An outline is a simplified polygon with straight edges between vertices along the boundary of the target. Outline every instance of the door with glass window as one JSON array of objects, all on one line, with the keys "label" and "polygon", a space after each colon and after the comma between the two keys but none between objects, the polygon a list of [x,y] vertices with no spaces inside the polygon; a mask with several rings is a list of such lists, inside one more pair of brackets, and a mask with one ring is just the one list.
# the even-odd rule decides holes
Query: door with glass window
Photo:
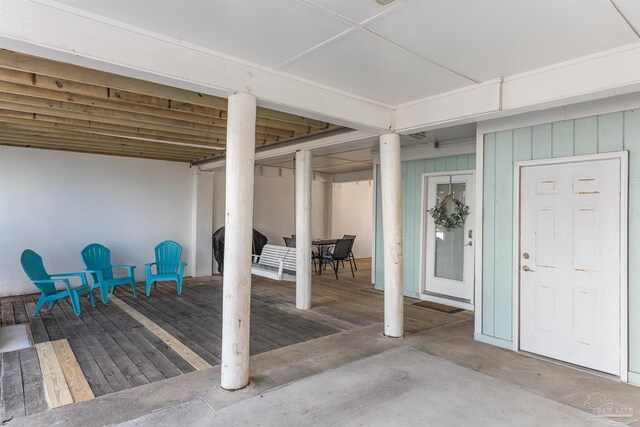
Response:
[{"label": "door with glass window", "polygon": [[[468,304],[473,304],[474,280],[473,220],[474,222],[473,203],[474,199],[473,174],[426,176],[426,204],[425,208],[426,244],[426,271],[424,289],[426,300],[430,296],[440,299],[450,300],[451,305],[469,308]],[[442,223],[447,219],[451,220],[453,214],[460,213],[465,205],[468,209],[468,214],[463,223],[458,220],[455,227],[448,229]],[[440,221],[436,221],[432,215],[426,211],[437,206],[442,208]]]}]

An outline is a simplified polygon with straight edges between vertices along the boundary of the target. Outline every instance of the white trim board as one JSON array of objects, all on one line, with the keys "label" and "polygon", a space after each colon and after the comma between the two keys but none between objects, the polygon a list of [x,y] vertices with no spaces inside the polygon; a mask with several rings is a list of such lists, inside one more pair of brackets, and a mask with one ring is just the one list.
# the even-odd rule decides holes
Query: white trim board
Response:
[{"label": "white trim board", "polygon": [[482,336],[482,323],[483,273],[483,230],[484,224],[483,220],[484,162],[484,134],[478,131],[476,138],[476,158],[475,181],[475,237],[474,239],[476,243],[474,252],[475,252],[474,260],[475,264],[474,271],[475,294],[474,303],[475,308],[474,323],[474,336]]},{"label": "white trim board", "polygon": [[512,328],[512,349],[518,353],[520,336],[519,332],[520,316],[520,276],[519,272],[520,232],[520,176],[522,167],[593,161],[612,159],[620,159],[620,256],[620,276],[619,280],[620,292],[620,354],[619,379],[624,382],[628,382],[628,285],[628,195],[628,151],[610,153],[537,160],[522,161],[514,163],[513,228],[514,232],[513,239],[513,257],[512,261],[513,269],[512,307],[513,311]]}]

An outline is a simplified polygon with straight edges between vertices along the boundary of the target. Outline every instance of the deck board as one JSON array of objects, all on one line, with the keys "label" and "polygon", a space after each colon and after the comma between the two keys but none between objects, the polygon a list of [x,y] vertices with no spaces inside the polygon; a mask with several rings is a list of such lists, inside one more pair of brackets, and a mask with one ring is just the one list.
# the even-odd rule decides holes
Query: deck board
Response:
[{"label": "deck board", "polygon": [[104,374],[93,357],[90,350],[82,338],[77,338],[68,340],[70,346],[78,362],[93,393],[96,397],[115,392],[107,380]]},{"label": "deck board", "polygon": [[2,361],[2,367],[0,377],[0,385],[1,391],[0,398],[2,417],[3,420],[25,416],[25,405],[22,372],[20,361],[19,351],[13,351],[0,354]]},{"label": "deck board", "polygon": [[79,402],[89,400],[95,397],[86,379],[67,340],[59,340],[52,343],[52,344],[73,400],[73,402]]},{"label": "deck board", "polygon": [[44,389],[44,382],[38,359],[37,352],[33,346],[19,351],[22,375],[25,409],[26,415],[29,415],[41,412],[47,409],[47,404]]},{"label": "deck board", "polygon": [[51,408],[55,408],[73,403],[73,399],[53,346],[51,342],[40,343],[36,346],[38,357],[43,375],[46,393],[48,402]]}]

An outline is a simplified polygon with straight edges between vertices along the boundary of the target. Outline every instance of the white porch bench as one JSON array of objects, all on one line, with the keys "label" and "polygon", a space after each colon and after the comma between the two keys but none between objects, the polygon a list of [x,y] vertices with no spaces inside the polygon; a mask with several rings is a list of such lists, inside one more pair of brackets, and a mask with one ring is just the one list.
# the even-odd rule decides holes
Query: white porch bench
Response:
[{"label": "white porch bench", "polygon": [[261,255],[253,255],[253,260],[251,272],[256,275],[276,280],[296,281],[296,249],[292,247],[286,247],[266,244],[263,248]]}]

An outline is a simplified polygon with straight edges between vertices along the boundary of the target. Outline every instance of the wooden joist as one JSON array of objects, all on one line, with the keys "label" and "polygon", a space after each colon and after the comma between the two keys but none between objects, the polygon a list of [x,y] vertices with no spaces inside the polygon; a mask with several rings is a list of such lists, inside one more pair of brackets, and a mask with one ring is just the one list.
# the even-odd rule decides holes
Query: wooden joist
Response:
[{"label": "wooden joist", "polygon": [[216,145],[204,143],[186,143],[176,142],[150,141],[146,140],[141,137],[124,137],[113,135],[108,132],[102,132],[91,134],[78,131],[61,129],[53,127],[28,126],[23,124],[7,123],[0,120],[0,132],[7,134],[11,133],[17,134],[64,139],[71,141],[75,140],[81,143],[86,142],[101,142],[105,144],[120,145],[124,146],[129,145],[134,145],[166,150],[179,149],[184,152],[196,150],[197,152],[204,151],[214,153],[220,153],[222,152]]},{"label": "wooden joist", "polygon": [[[164,153],[153,153],[142,150],[130,150],[110,149],[108,153],[103,148],[97,147],[90,147],[74,145],[73,146],[57,144],[40,141],[24,141],[2,138],[2,145],[17,147],[42,149],[60,151],[85,153],[89,154],[108,155],[146,159],[183,162],[190,162],[194,160],[194,156],[178,155],[172,155]],[[195,160],[200,160],[210,159],[204,155],[202,158],[195,158]]]},{"label": "wooden joist", "polygon": [[[75,90],[80,93],[92,96],[98,96],[104,93],[98,88],[108,88],[114,95],[128,101],[142,103],[143,99],[138,95],[145,95],[148,104],[163,105],[161,99],[174,101],[183,104],[178,108],[186,111],[188,105],[207,107],[214,110],[227,111],[227,100],[222,98],[141,80],[134,79],[100,71],[26,55],[22,55],[6,50],[0,50],[0,66],[12,70],[27,73],[28,77],[24,77],[19,81],[24,82],[30,81],[35,85],[41,82],[42,86],[67,92],[71,92]],[[259,107],[257,111],[257,116],[288,123],[302,125],[320,130],[328,127],[327,123],[321,121]],[[209,110],[199,110],[195,107],[192,112],[203,111],[205,115],[211,115]]]},{"label": "wooden joist", "polygon": [[153,139],[161,141],[172,142],[180,142],[188,144],[195,144],[210,145],[213,147],[224,147],[224,139],[215,138],[187,137],[178,133],[165,132],[126,126],[107,124],[83,120],[68,119],[52,116],[6,110],[0,110],[0,122],[5,123],[9,123],[36,128],[42,127],[63,130],[81,132],[89,134],[108,134],[116,136],[143,138]]}]

